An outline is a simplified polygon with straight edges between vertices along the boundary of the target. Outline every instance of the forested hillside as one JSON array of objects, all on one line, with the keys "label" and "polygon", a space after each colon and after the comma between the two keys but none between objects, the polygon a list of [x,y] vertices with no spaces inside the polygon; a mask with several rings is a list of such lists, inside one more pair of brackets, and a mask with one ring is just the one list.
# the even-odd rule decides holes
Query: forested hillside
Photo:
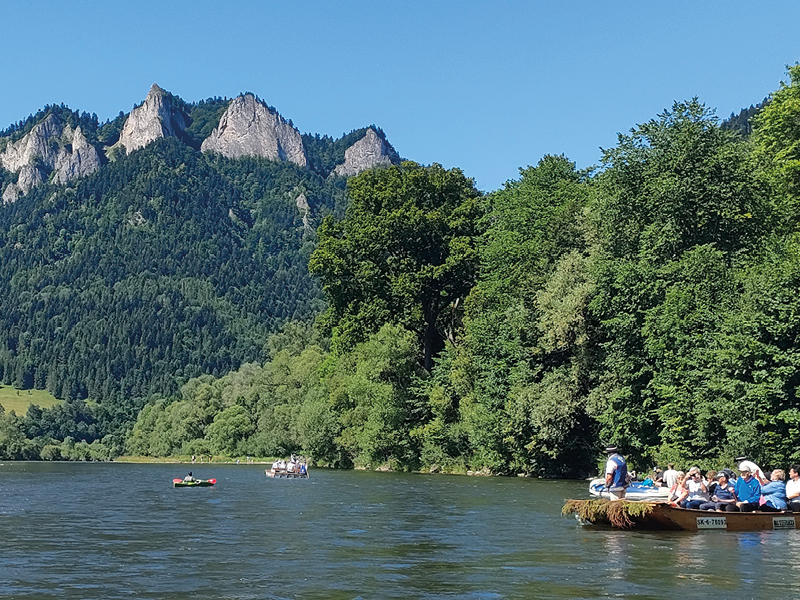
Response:
[{"label": "forested hillside", "polygon": [[[120,306],[96,328],[109,337],[54,319],[52,333],[77,330],[71,339],[98,365],[111,340],[152,340],[146,366],[202,355],[208,362],[173,368],[182,383],[179,393],[155,393],[140,413],[125,443],[127,452],[154,456],[207,454],[277,456],[303,452],[316,463],[413,469],[583,477],[596,469],[600,448],[618,444],[638,469],[666,461],[707,467],[729,466],[735,455],[748,454],[764,466],[785,466],[800,459],[800,65],[790,69],[791,83],[781,86],[749,121],[752,133],[725,125],[699,100],[681,101],[620,137],[615,147],[604,150],[598,168],[581,171],[565,155],[547,155],[499,190],[483,195],[461,170],[407,163],[366,171],[348,180],[346,206],[339,179],[323,180],[295,167],[270,172],[270,182],[286,181],[281,197],[255,185],[257,164],[196,156],[165,141],[142,154],[137,201],[123,194],[49,190],[30,205],[40,232],[58,218],[46,243],[25,237],[26,227],[15,206],[6,227],[3,268],[12,261],[5,294],[15,298],[3,328],[17,346],[7,352],[15,378],[23,355],[34,363],[34,340],[13,328],[56,300],[89,316],[105,293]],[[290,306],[278,318],[261,305],[256,289],[275,305],[280,266],[304,273],[306,263],[324,294],[324,305],[316,300]],[[0,420],[0,446],[76,458],[76,444],[42,432],[38,445],[25,441],[42,419],[5,416]],[[329,212],[312,237],[302,226],[290,200],[281,226],[258,210],[265,195],[278,205],[300,185]],[[115,240],[96,258],[76,231],[93,231],[100,196],[115,208],[114,227],[97,238]],[[89,278],[69,262],[70,251],[100,265],[117,265],[111,280]],[[307,146],[328,144],[310,163],[328,171],[343,150],[328,138],[305,139]],[[187,240],[180,257],[157,267],[147,244],[170,249],[170,239]],[[145,369],[110,380],[139,386],[141,397],[157,390]],[[193,187],[191,176],[231,187],[228,195]],[[120,418],[91,406],[84,428]],[[159,310],[177,324],[171,339],[159,337]],[[184,222],[203,209],[217,216],[200,222],[206,237]],[[150,194],[148,174],[165,171],[165,191]],[[261,228],[291,232],[269,247]],[[187,277],[204,281],[206,294],[176,284]],[[48,385],[49,371],[32,373],[34,384]],[[263,281],[255,271],[257,264],[276,269]],[[173,223],[161,239],[153,223]],[[64,364],[60,354],[47,355],[56,370]],[[54,250],[62,231],[67,255]],[[280,263],[280,248],[299,250]],[[126,176],[123,162],[106,172]],[[84,281],[81,292],[71,291],[71,280]],[[134,281],[123,265],[138,264]],[[27,262],[21,248],[38,248]]]},{"label": "forested hillside", "polygon": [[[227,100],[211,99],[188,107],[194,119],[184,139],[165,138],[131,154],[120,153],[91,176],[64,185],[40,184],[16,202],[0,209],[0,379],[19,388],[45,388],[74,408],[47,411],[22,429],[43,441],[24,451],[18,443],[16,455],[35,456],[48,436],[60,443],[65,437],[90,442],[120,432],[152,394],[171,395],[188,379],[207,373],[218,377],[248,361],[263,360],[266,338],[289,319],[310,320],[324,306],[318,284],[307,272],[307,263],[315,242],[314,225],[328,213],[343,213],[345,181],[288,163],[256,158],[231,159],[198,152],[199,142],[226,107]],[[47,116],[54,114],[63,122],[83,129],[88,140],[98,147],[116,143],[125,115],[101,125],[96,117],[60,106],[50,106],[3,132],[6,145],[20,139]],[[337,141],[325,137],[316,145],[326,153]],[[61,425],[50,433],[44,424],[50,414]],[[15,181],[16,176],[0,168],[1,181]]]}]

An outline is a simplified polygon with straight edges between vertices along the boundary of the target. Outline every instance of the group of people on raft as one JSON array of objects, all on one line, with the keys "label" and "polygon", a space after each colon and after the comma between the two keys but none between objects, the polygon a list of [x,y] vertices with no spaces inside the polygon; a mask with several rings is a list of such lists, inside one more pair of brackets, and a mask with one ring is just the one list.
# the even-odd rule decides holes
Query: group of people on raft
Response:
[{"label": "group of people on raft", "polygon": [[[686,472],[675,469],[673,464],[669,464],[666,471],[656,467],[653,474],[644,481],[658,487],[669,488],[668,502],[683,508],[722,512],[778,512],[788,510],[800,512],[800,464],[790,465],[788,482],[784,470],[776,469],[771,472],[768,478],[760,467],[746,457],[735,458],[738,465],[739,476],[727,467],[718,472],[710,470],[703,475],[698,467],[692,467]],[[627,465],[616,447],[607,447],[608,458],[605,470],[606,486],[612,499],[623,499],[632,479],[628,472]]]},{"label": "group of people on raft", "polygon": [[273,473],[294,473],[304,475],[307,473],[307,466],[305,461],[303,461],[296,456],[292,454],[290,460],[286,461],[279,459],[272,464],[272,469]]}]

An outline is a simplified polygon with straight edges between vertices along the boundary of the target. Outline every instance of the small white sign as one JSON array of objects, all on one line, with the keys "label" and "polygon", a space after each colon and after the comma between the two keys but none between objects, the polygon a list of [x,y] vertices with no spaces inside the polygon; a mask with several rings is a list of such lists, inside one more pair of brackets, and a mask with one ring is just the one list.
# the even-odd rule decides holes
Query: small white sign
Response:
[{"label": "small white sign", "polygon": [[779,517],[775,516],[777,517],[773,517],[773,529],[796,529],[795,516],[783,516]]},{"label": "small white sign", "polygon": [[697,517],[696,520],[698,529],[727,529],[727,524],[726,517]]}]

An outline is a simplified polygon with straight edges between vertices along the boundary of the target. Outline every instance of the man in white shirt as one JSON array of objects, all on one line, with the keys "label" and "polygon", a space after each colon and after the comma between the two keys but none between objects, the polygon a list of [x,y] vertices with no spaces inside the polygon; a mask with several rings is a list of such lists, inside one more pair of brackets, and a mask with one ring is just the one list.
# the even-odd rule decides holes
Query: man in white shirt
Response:
[{"label": "man in white shirt", "polygon": [[677,484],[678,471],[674,469],[674,464],[669,462],[668,468],[663,474],[664,486],[668,489],[672,489]]},{"label": "man in white shirt", "polygon": [[789,509],[795,512],[800,512],[800,464],[794,464],[790,467],[789,474],[789,480],[786,484],[786,493]]}]

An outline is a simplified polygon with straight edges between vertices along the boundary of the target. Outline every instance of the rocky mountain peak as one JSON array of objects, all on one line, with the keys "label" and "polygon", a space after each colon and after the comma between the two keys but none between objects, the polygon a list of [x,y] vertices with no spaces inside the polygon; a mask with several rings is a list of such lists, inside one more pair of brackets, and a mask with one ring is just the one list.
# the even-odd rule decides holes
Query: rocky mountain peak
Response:
[{"label": "rocky mountain peak", "polygon": [[238,97],[232,101],[221,118],[219,124],[203,142],[201,148],[202,152],[217,152],[229,158],[248,156],[262,157],[273,160],[288,161],[304,167],[309,165],[300,133],[279,114],[253,95],[248,93]]},{"label": "rocky mountain peak", "polygon": [[118,145],[125,148],[127,153],[143,147],[158,139],[166,137],[181,137],[186,128],[191,121],[188,115],[178,106],[174,102],[170,94],[154,83],[142,105],[133,109],[126,120],[119,137]]},{"label": "rocky mountain peak", "polygon": [[85,176],[100,168],[100,157],[97,151],[86,139],[79,126],[74,131],[69,124],[64,124],[55,114],[50,114],[17,141],[8,143],[4,152],[0,153],[0,164],[7,170],[18,174],[17,183],[6,186],[2,196],[4,203],[15,202],[21,195],[25,195],[35,186],[45,181],[52,175],[54,182],[62,184],[79,177]]},{"label": "rocky mountain peak", "polygon": [[345,152],[345,161],[334,169],[335,174],[343,176],[353,176],[365,170],[378,166],[395,164],[397,154],[389,143],[380,137],[374,129],[370,127],[363,138],[350,146]]}]

